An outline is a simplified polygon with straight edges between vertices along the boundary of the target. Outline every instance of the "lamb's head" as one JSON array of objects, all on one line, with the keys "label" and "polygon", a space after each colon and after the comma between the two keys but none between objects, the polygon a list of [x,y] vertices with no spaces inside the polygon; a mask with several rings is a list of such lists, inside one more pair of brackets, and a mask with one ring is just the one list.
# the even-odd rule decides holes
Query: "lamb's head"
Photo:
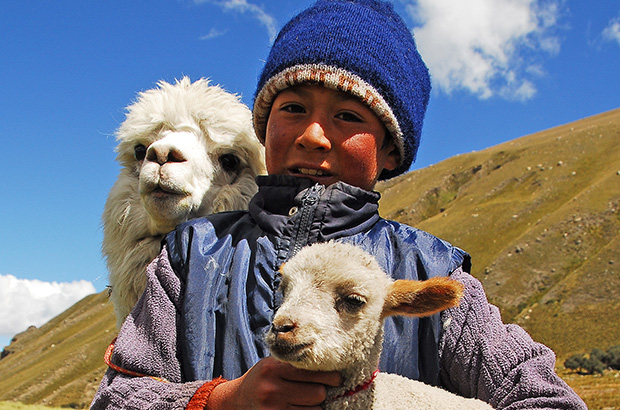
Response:
[{"label": "lamb's head", "polygon": [[119,324],[123,321],[144,289],[146,281],[145,266],[158,255],[162,236],[187,220],[214,212],[246,209],[251,198],[257,191],[255,176],[265,173],[264,150],[253,131],[250,111],[237,97],[203,79],[193,82],[185,77],[174,84],[161,81],[156,88],[140,93],[136,101],[127,108],[127,114],[117,133],[117,159],[121,166],[120,173],[107,199],[103,215],[103,239],[102,250],[107,262],[112,290],[111,298],[114,304]]},{"label": "lamb's head", "polygon": [[225,210],[245,209],[250,199],[256,191],[254,178],[264,171],[263,149],[253,132],[250,111],[237,97],[216,86],[210,85],[208,80],[202,79],[192,83],[186,76],[174,84],[160,82],[157,88],[140,93],[136,102],[128,107],[126,119],[118,129],[118,160],[122,167],[118,189],[133,198],[111,206],[131,206],[129,213],[143,213],[144,221],[152,234],[169,232],[178,224],[194,217]]},{"label": "lamb's head", "polygon": [[355,246],[336,242],[307,246],[282,266],[281,288],[283,300],[274,318],[266,339],[273,356],[300,368],[325,371],[348,369],[360,362],[378,359],[383,332],[382,327],[384,318],[393,315],[427,316],[458,304],[463,290],[461,283],[445,278],[435,278],[425,281],[400,280],[394,281],[385,274],[372,256]]}]

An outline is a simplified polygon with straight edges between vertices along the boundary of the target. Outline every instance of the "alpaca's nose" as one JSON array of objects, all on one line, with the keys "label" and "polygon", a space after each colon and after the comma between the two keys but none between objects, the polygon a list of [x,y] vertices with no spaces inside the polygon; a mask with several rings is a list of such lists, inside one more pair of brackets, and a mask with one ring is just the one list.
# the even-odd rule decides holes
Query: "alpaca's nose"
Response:
[{"label": "alpaca's nose", "polygon": [[151,162],[156,162],[162,165],[171,162],[183,162],[187,161],[187,159],[183,152],[173,145],[168,143],[163,143],[162,140],[154,143],[148,148],[145,159]]}]

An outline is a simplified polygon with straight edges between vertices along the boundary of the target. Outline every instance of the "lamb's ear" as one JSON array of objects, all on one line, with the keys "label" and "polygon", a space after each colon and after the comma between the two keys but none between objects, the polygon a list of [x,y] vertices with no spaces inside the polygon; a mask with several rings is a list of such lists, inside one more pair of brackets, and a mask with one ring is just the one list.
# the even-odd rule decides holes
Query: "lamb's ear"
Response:
[{"label": "lamb's ear", "polygon": [[464,287],[460,282],[443,277],[437,277],[425,281],[407,280],[397,280],[390,285],[382,313],[383,318],[394,315],[409,315],[421,317],[428,316],[451,307],[458,305],[463,294]]}]

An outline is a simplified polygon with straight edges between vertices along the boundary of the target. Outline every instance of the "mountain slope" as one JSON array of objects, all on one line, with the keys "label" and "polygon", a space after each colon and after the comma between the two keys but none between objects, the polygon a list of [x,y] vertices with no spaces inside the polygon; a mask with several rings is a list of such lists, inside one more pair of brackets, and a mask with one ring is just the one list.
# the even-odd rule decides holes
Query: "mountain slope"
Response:
[{"label": "mountain slope", "polygon": [[405,222],[430,232],[466,250],[472,255],[474,275],[481,280],[491,302],[499,306],[505,320],[521,324],[538,340],[550,346],[561,356],[595,347],[605,347],[620,343],[620,243],[620,109],[521,138],[481,151],[461,155],[380,185],[382,197],[380,210],[383,216]]},{"label": "mountain slope", "polygon": [[112,305],[107,300],[107,291],[88,296],[61,314],[51,320],[40,328],[31,327],[26,331],[15,336],[10,345],[3,353],[4,357],[0,361],[0,400],[12,400],[28,403],[36,403],[75,408],[87,408],[106,368],[102,358],[105,350],[114,337],[116,328]]},{"label": "mountain slope", "polygon": [[[482,151],[460,155],[380,184],[378,188],[382,194],[379,210],[384,217],[398,220],[428,231],[466,250],[473,256],[473,275],[481,280],[491,301],[499,306],[506,321],[520,323],[538,340],[553,348],[561,360],[571,353],[588,351],[595,347],[605,348],[620,343],[620,199],[620,109],[510,141]],[[102,357],[106,347],[115,335],[115,319],[105,291],[84,299],[40,328],[32,328],[16,336],[0,361],[0,399],[69,407],[87,407],[105,370]]]}]

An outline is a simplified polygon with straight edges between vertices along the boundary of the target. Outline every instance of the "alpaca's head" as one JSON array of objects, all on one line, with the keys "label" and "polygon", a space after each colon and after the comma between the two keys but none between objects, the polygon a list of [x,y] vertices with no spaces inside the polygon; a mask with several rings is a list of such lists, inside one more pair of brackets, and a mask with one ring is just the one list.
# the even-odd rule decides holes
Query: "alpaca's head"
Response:
[{"label": "alpaca's head", "polygon": [[253,132],[250,111],[237,97],[203,79],[192,83],[186,76],[174,84],[160,82],[157,88],[140,93],[136,102],[128,107],[126,119],[118,129],[118,160],[122,167],[119,179],[113,188],[109,200],[109,206],[122,208],[125,220],[148,224],[150,234],[160,234],[170,231],[178,224],[191,218],[222,210],[245,209],[250,198],[256,191],[255,176],[264,172],[263,149]]},{"label": "alpaca's head", "polygon": [[121,166],[120,173],[106,201],[103,216],[103,239],[102,250],[107,262],[113,300],[119,325],[124,320],[144,289],[146,282],[145,268],[160,250],[161,237],[181,223],[193,218],[216,212],[246,209],[251,198],[257,191],[255,176],[265,173],[264,150],[254,134],[250,110],[235,96],[203,79],[193,83],[186,77],[173,84],[160,82],[156,88],[140,93],[136,101],[127,108],[127,114],[117,133],[117,159]]},{"label": "alpaca's head", "polygon": [[426,316],[456,305],[462,294],[462,284],[445,278],[437,278],[426,281],[391,280],[381,269],[373,257],[355,246],[334,242],[307,246],[282,266],[281,288],[283,301],[276,314],[266,339],[273,356],[301,368],[326,371],[342,370],[362,361],[371,360],[367,357],[375,343],[380,342],[383,318],[394,315]]}]

